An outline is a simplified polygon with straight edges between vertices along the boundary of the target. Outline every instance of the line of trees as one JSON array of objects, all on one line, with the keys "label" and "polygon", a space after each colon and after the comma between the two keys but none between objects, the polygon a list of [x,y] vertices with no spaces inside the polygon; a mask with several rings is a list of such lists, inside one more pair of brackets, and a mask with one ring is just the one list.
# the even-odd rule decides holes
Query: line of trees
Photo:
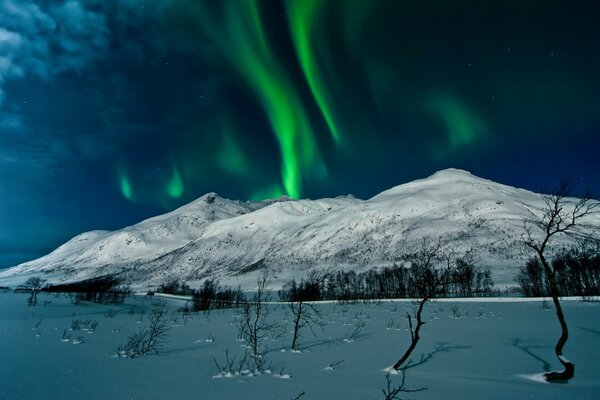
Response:
[{"label": "line of trees", "polygon": [[208,279],[204,281],[203,286],[199,289],[194,291],[192,295],[192,311],[205,311],[213,309],[235,308],[240,307],[247,303],[246,297],[245,295],[239,286],[235,289],[228,286],[220,286],[218,281]]},{"label": "line of trees", "polygon": [[191,306],[193,311],[207,311],[213,309],[235,308],[243,306],[247,301],[246,296],[239,286],[235,289],[228,286],[221,286],[217,280],[206,279],[203,284],[199,289],[193,289],[185,283],[177,279],[172,279],[160,285],[156,292],[167,294],[192,296]]},{"label": "line of trees", "polygon": [[[317,280],[311,279],[303,280],[299,282],[292,280],[285,284],[279,294],[281,300],[290,302],[301,300],[305,301],[328,300],[355,301],[365,299],[412,298],[422,297],[417,283],[421,279],[417,275],[420,268],[414,268],[415,262],[413,261],[410,266],[397,265],[380,269],[374,269],[358,274],[353,271],[337,271],[328,273],[324,279]],[[494,295],[493,282],[489,269],[481,270],[472,264],[462,259],[458,259],[453,266],[448,282],[436,297],[477,297],[490,296]]]},{"label": "line of trees", "polygon": [[[575,250],[571,250],[555,257],[551,262],[556,278],[556,286],[559,296],[591,296],[600,295],[600,256],[596,255],[582,254]],[[549,284],[542,264],[537,257],[531,259],[519,270],[515,279],[525,297],[547,297],[551,295]]]},{"label": "line of trees", "polygon": [[67,293],[71,296],[73,303],[90,302],[100,304],[122,304],[131,293],[130,289],[127,285],[123,285],[120,279],[113,276],[105,276],[72,283],[62,284],[49,286],[43,289],[43,291],[58,293]]},{"label": "line of trees", "polygon": [[195,292],[189,285],[180,280],[176,279],[172,279],[161,284],[157,291],[157,292],[166,294],[179,295],[191,295]]}]

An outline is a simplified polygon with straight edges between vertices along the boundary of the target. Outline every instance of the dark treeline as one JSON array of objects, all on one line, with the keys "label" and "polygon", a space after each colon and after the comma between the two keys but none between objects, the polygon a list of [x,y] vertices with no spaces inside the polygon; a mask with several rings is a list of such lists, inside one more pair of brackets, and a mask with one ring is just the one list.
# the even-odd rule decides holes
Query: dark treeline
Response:
[{"label": "dark treeline", "polygon": [[183,282],[177,279],[173,279],[161,284],[157,291],[157,292],[166,294],[179,295],[191,295],[195,292],[190,286]]},{"label": "dark treeline", "polygon": [[[283,301],[300,301],[331,300],[352,301],[366,299],[412,298],[419,298],[424,295],[418,289],[423,286],[416,283],[423,280],[418,274],[421,269],[395,265],[381,269],[374,269],[358,274],[353,271],[341,271],[329,272],[321,280],[308,279],[297,282],[293,280],[287,282],[279,293],[280,297]],[[472,264],[460,259],[452,269],[446,274],[445,283],[437,297],[480,297],[494,295],[490,270],[481,271]],[[443,274],[444,268],[431,272],[437,274]]]},{"label": "dark treeline", "polygon": [[[600,295],[600,256],[581,254],[575,251],[571,251],[555,257],[552,262],[552,266],[555,272],[555,279],[560,296],[589,296]],[[531,258],[519,271],[515,279],[519,286],[523,295],[527,297],[544,297],[550,295],[549,286],[543,270],[543,266],[537,258]]]},{"label": "dark treeline", "polygon": [[323,284],[329,276],[329,274],[322,274],[316,279],[311,279],[317,277],[316,273],[311,273],[307,279],[303,279],[298,283],[293,279],[284,284],[281,291],[277,292],[281,301],[290,302],[317,301],[324,299],[324,289]]},{"label": "dark treeline", "polygon": [[218,309],[238,307],[246,303],[246,298],[240,287],[233,289],[227,286],[221,287],[217,281],[208,279],[204,281],[203,286],[192,294],[192,309],[195,311],[203,311],[213,309]]},{"label": "dark treeline", "polygon": [[186,284],[178,280],[171,280],[162,284],[156,291],[160,293],[179,295],[192,295],[192,311],[204,311],[214,309],[221,309],[225,308],[238,307],[246,302],[245,296],[240,287],[234,289],[227,286],[220,286],[217,280],[206,279],[201,288],[196,290],[191,288]]},{"label": "dark treeline", "polygon": [[127,297],[131,292],[128,286],[122,285],[118,278],[111,276],[105,276],[73,283],[48,286],[41,290],[51,292],[67,293],[71,296],[73,303],[79,303],[84,301],[101,304],[122,304]]}]

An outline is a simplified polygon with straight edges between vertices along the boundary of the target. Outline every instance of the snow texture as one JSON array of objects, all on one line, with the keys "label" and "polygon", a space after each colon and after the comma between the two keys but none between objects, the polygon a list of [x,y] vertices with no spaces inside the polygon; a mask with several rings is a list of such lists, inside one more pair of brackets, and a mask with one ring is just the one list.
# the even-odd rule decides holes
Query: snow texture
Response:
[{"label": "snow texture", "polygon": [[[410,342],[405,315],[416,310],[410,302],[379,302],[363,304],[322,304],[327,324],[314,338],[308,331],[300,340],[301,353],[289,352],[292,338],[290,322],[284,335],[268,343],[267,368],[261,372],[221,373],[212,359],[224,362],[224,348],[237,360],[244,352],[243,343],[236,341],[235,310],[214,310],[210,314],[196,313],[186,319],[175,311],[184,303],[178,299],[160,299],[135,296],[122,305],[72,305],[66,296],[40,294],[40,306],[26,307],[27,293],[0,292],[0,399],[178,399],[273,399],[290,400],[305,390],[305,399],[357,400],[382,399],[381,389],[385,387],[386,367],[394,363]],[[400,398],[419,400],[447,400],[566,399],[589,400],[600,398],[600,303],[571,301],[562,304],[572,330],[565,351],[576,365],[576,377],[566,384],[543,383],[543,372],[562,369],[554,353],[554,344],[560,332],[554,313],[543,310],[540,301],[510,302],[505,299],[501,302],[431,302],[426,305],[424,317],[427,322],[406,374],[406,389],[427,388],[422,392],[400,393]],[[161,353],[133,359],[116,357],[117,347],[148,322],[147,318],[156,307],[167,310],[171,324],[168,339]],[[345,343],[346,324],[352,324],[358,318],[366,323],[362,333],[353,343]],[[80,330],[70,330],[75,320],[98,322],[93,334],[86,334],[83,341],[79,341]],[[270,318],[282,322],[289,319],[288,307],[281,305],[272,305]],[[402,327],[402,331],[386,330],[391,318]],[[462,317],[456,320],[450,308],[458,306]],[[401,376],[390,375],[393,385],[401,384]],[[70,335],[78,344],[62,339]],[[209,337],[214,341],[197,340]]]},{"label": "snow texture", "polygon": [[[361,200],[351,196],[313,200],[292,200],[285,198],[254,203],[228,200],[210,193],[176,210],[116,231],[92,231],[77,236],[44,257],[0,272],[0,286],[14,286],[35,275],[40,275],[53,283],[74,281],[116,273],[136,289],[155,288],[167,280],[177,278],[197,287],[206,278],[220,279],[222,283],[250,288],[254,285],[258,271],[265,266],[274,272],[274,284],[279,285],[293,277],[302,277],[308,268],[352,269],[358,272],[369,268],[388,266],[401,262],[401,256],[415,252],[423,238],[442,239],[457,256],[471,256],[477,265],[490,268],[495,282],[501,285],[512,285],[515,271],[532,254],[522,243],[525,221],[541,214],[544,204],[539,194],[481,179],[463,170],[447,169],[436,173],[430,177],[395,187],[367,200]],[[582,230],[599,229],[600,215],[592,215],[582,222]],[[555,248],[570,247],[574,244],[572,237],[556,237]]]}]

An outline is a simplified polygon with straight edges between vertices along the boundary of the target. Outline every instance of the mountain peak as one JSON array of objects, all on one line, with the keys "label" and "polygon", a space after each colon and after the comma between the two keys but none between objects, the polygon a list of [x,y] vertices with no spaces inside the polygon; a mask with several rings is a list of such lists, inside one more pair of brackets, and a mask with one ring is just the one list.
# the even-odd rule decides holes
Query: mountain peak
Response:
[{"label": "mountain peak", "polygon": [[476,177],[468,171],[462,169],[452,168],[448,168],[446,169],[440,170],[434,173],[431,177],[442,177],[446,176],[459,177]]},{"label": "mountain peak", "polygon": [[[78,237],[49,255],[0,272],[0,285],[19,284],[32,275],[46,275],[53,283],[80,280],[111,274],[121,274],[127,283],[139,288],[156,287],[169,278],[183,279],[196,286],[205,278],[228,280],[228,284],[247,283],[253,280],[248,274],[260,265],[272,269],[282,279],[315,267],[352,269],[361,272],[367,268],[388,266],[401,261],[403,255],[416,252],[424,239],[443,238],[457,254],[477,254],[483,267],[490,267],[498,283],[511,284],[516,266],[523,264],[530,255],[521,242],[524,221],[546,206],[538,194],[482,179],[462,169],[450,168],[439,171],[428,177],[392,188],[368,200],[356,200],[352,196],[314,200],[291,200],[284,197],[258,202],[243,202],[225,199],[211,192],[178,209],[113,232],[92,232]],[[571,247],[570,238],[565,237],[555,243],[562,247]],[[588,222],[589,226],[600,227],[600,217]]]},{"label": "mountain peak", "polygon": [[211,204],[220,197],[217,193],[213,192],[209,192],[199,198],[198,200],[201,200],[209,204]]},{"label": "mountain peak", "polygon": [[454,168],[450,168],[438,171],[431,175],[425,178],[416,180],[399,185],[380,193],[372,198],[372,200],[381,199],[391,197],[410,195],[423,190],[429,190],[433,188],[442,188],[450,190],[454,189],[457,183],[462,183],[471,182],[469,183],[485,182],[486,180],[478,177],[465,170]]}]

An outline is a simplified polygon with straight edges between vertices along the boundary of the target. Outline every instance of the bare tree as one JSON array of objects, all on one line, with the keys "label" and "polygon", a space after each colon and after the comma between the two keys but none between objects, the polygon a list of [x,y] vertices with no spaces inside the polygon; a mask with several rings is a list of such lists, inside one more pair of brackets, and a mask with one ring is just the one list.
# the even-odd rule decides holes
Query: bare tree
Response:
[{"label": "bare tree", "polygon": [[300,393],[294,398],[291,400],[298,400],[302,398],[306,393],[307,392],[303,391]]},{"label": "bare tree", "polygon": [[386,389],[381,389],[384,396],[385,400],[401,400],[398,393],[408,393],[419,392],[427,389],[426,388],[412,389],[407,389],[406,386],[406,366],[401,369],[401,383],[397,386],[392,386],[392,383],[389,371],[386,375]]},{"label": "bare tree", "polygon": [[159,354],[165,341],[169,337],[168,332],[170,323],[167,318],[167,312],[163,309],[154,309],[149,318],[149,325],[138,332],[130,335],[126,343],[119,346],[117,350],[118,355],[122,357],[134,358],[142,356],[152,352]]},{"label": "bare tree", "polygon": [[300,301],[288,303],[290,310],[294,316],[294,322],[293,320],[294,328],[291,349],[293,350],[297,350],[297,344],[298,340],[301,336],[301,330],[307,326],[316,338],[315,326],[324,327],[323,318],[320,308],[317,304],[307,303],[301,300]]},{"label": "bare tree", "polygon": [[[422,243],[420,250],[412,257],[413,279],[412,285],[416,288],[419,297],[416,315],[416,325],[413,326],[412,316],[408,312],[407,315],[411,337],[411,343],[402,356],[393,366],[394,370],[399,370],[408,359],[416,347],[421,337],[420,334],[421,329],[425,322],[422,317],[424,307],[427,302],[443,293],[446,287],[451,283],[452,271],[451,261],[452,259],[450,255],[442,256],[442,246],[441,242],[432,243],[425,238]],[[440,268],[436,269],[436,264],[442,260],[446,260],[446,265]]]},{"label": "bare tree", "polygon": [[37,306],[37,296],[39,292],[43,287],[46,281],[39,277],[31,277],[25,281],[24,284],[25,287],[31,290],[27,303],[28,306]]},{"label": "bare tree", "polygon": [[319,300],[315,296],[319,297],[320,287],[326,279],[328,274],[314,270],[309,272],[306,281],[301,282],[300,287],[295,290],[290,290],[288,295],[289,307],[293,317],[293,335],[291,349],[297,351],[297,341],[301,336],[301,332],[304,327],[308,327],[316,338],[315,328],[317,326],[322,328],[324,324],[322,320],[323,316],[320,308],[317,304],[306,302],[312,300]]},{"label": "bare tree", "polygon": [[265,271],[258,280],[257,285],[257,291],[249,302],[245,303],[242,307],[241,314],[238,319],[239,336],[245,342],[248,347],[249,353],[248,365],[249,369],[260,371],[265,363],[265,355],[268,351],[264,343],[268,336],[279,327],[279,323],[269,320],[269,312],[267,303],[270,299],[271,294],[269,274]]},{"label": "bare tree", "polygon": [[[568,328],[562,307],[559,298],[559,292],[556,277],[556,272],[548,258],[549,247],[553,238],[560,235],[572,233],[576,225],[580,225],[582,218],[594,212],[600,203],[591,200],[591,196],[589,192],[578,200],[569,198],[573,190],[570,179],[563,179],[558,187],[553,193],[540,195],[546,205],[542,216],[532,221],[525,223],[526,234],[524,238],[525,244],[534,251],[542,264],[549,291],[553,301],[561,328],[561,334],[555,346],[555,353],[560,362],[564,366],[564,370],[544,373],[546,381],[567,381],[574,376],[575,365],[563,355],[563,348],[567,341],[569,336]],[[534,238],[533,226],[541,236]]]}]

